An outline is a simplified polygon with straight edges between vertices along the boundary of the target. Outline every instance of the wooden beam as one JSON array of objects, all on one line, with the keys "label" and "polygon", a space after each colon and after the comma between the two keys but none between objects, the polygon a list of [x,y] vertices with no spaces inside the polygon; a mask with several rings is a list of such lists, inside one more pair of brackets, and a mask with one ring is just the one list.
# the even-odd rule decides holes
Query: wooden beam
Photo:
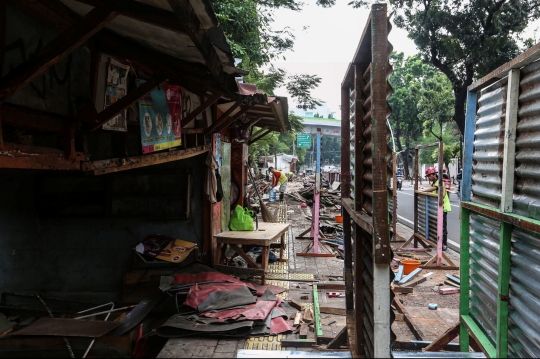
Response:
[{"label": "wooden beam", "polygon": [[348,336],[347,325],[340,330],[340,331],[330,342],[327,346],[326,349],[339,349],[342,345],[346,345],[348,340]]},{"label": "wooden beam", "polygon": [[1,79],[0,90],[0,104],[8,98],[27,85],[46,70],[57,63],[85,42],[117,16],[117,13],[102,9],[96,8],[82,18],[79,22],[63,32],[56,38],[48,44],[34,57],[22,64],[18,66]]},{"label": "wooden beam", "polygon": [[208,35],[189,0],[168,0],[169,4],[178,18],[185,31],[201,54],[210,72],[220,84],[224,84],[223,70],[221,61],[215,49],[213,44]]},{"label": "wooden beam", "polygon": [[50,170],[73,170],[77,171],[81,169],[81,162],[84,158],[84,153],[75,153],[73,160],[66,160],[64,151],[57,149],[8,143],[4,143],[4,148],[0,155],[0,168],[21,169]]},{"label": "wooden beam", "polygon": [[424,335],[420,329],[415,326],[410,317],[407,310],[405,308],[399,300],[399,298],[396,294],[396,298],[395,296],[394,301],[395,306],[400,313],[404,315],[404,320],[413,334],[417,340],[423,340],[422,337]]},{"label": "wooden beam", "polygon": [[[210,81],[212,78],[204,66],[179,59],[140,45],[135,45],[121,36],[111,31],[103,29],[92,37],[91,42],[86,44],[91,48],[123,61],[130,59],[135,67],[139,67],[145,72],[174,81],[193,92],[222,91],[217,81]],[[15,6],[28,13],[52,28],[63,31],[80,21],[82,17],[58,0],[8,0]],[[138,6],[139,2],[135,2],[134,6]]]},{"label": "wooden beam", "polygon": [[72,122],[70,119],[61,117],[60,115],[51,114],[22,107],[6,103],[5,103],[0,106],[0,116],[2,116],[2,121],[4,125],[40,132],[58,133],[64,130],[66,125]]},{"label": "wooden beam", "polygon": [[346,315],[346,309],[344,308],[326,307],[321,306],[320,309],[320,313],[328,314],[341,315]]},{"label": "wooden beam", "polygon": [[229,107],[219,118],[214,121],[210,127],[206,130],[206,134],[211,134],[215,132],[219,132],[220,131],[227,126],[234,117],[230,117],[228,116],[242,104],[238,101]]},{"label": "wooden beam", "polygon": [[354,203],[352,199],[348,198],[342,198],[342,205],[343,209],[347,211],[350,215],[352,220],[359,226],[364,230],[370,234],[374,234],[373,233],[372,217],[360,212],[353,209]]},{"label": "wooden beam", "polygon": [[76,0],[79,2],[87,4],[96,7],[106,8],[112,11],[116,11],[122,15],[138,21],[176,32],[185,34],[184,27],[179,22],[177,16],[173,13],[164,9],[158,8],[141,2],[128,0],[116,0],[112,1],[96,0]]},{"label": "wooden beam", "polygon": [[513,207],[514,179],[515,160],[516,132],[518,109],[519,87],[520,79],[520,69],[512,69],[508,74],[508,84],[505,122],[504,141],[503,164],[501,198],[500,209],[504,212],[513,212]]},{"label": "wooden beam", "polygon": [[103,124],[110,120],[112,118],[120,113],[146,95],[153,90],[158,86],[168,80],[160,80],[152,79],[147,81],[139,86],[122,98],[116,102],[99,113],[97,117],[97,123],[91,128],[91,132],[101,128]]},{"label": "wooden beam", "polygon": [[268,130],[268,127],[264,127],[260,129],[256,132],[251,134],[246,140],[246,141],[248,144],[250,140],[256,136],[260,135],[262,133],[267,130]]},{"label": "wooden beam", "polygon": [[249,146],[250,145],[255,142],[264,137],[271,132],[273,131],[269,129],[259,136],[253,139],[249,142]]},{"label": "wooden beam", "polygon": [[184,127],[190,123],[193,120],[200,114],[213,104],[221,97],[221,93],[215,93],[211,95],[210,95],[201,105],[192,111],[187,115],[185,119],[182,119],[182,121],[181,126]]},{"label": "wooden beam", "polygon": [[184,159],[199,155],[208,152],[210,147],[208,145],[184,150],[179,150],[169,151],[146,155],[134,156],[104,160],[83,162],[82,165],[82,170],[86,172],[91,172],[95,175],[99,175],[127,170],[165,163]]}]

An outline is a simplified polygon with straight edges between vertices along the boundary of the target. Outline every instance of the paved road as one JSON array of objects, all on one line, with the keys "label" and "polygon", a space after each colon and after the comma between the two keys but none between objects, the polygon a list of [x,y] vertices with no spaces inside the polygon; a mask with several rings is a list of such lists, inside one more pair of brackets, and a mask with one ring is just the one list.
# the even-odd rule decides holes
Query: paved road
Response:
[{"label": "paved road", "polygon": [[[403,189],[398,191],[398,221],[409,227],[413,228],[414,209],[413,202],[414,204],[413,195],[414,191],[413,187],[409,187],[408,181],[403,182]],[[454,250],[459,252],[460,225],[459,212],[460,214],[459,207],[460,201],[459,201],[456,193],[450,193],[450,199],[452,210],[448,215],[448,233],[449,247]],[[455,190],[453,187],[451,191]]]}]

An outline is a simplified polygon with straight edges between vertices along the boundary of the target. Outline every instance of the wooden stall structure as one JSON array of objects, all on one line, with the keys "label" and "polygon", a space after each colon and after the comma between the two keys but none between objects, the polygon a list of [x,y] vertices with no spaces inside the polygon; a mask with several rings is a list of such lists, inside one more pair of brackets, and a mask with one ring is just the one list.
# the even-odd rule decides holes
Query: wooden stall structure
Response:
[{"label": "wooden stall structure", "polygon": [[[226,228],[226,215],[236,203],[243,204],[247,185],[245,162],[249,145],[272,131],[289,130],[287,98],[267,96],[254,85],[236,82],[246,71],[235,67],[232,52],[208,0],[151,0],[129,1],[73,0],[0,1],[0,182],[13,184],[1,189],[0,225],[3,232],[0,245],[11,253],[26,253],[0,262],[0,270],[14,274],[0,278],[0,286],[7,292],[37,291],[67,297],[78,295],[97,300],[117,300],[120,295],[119,279],[130,268],[134,246],[151,233],[178,236],[196,243],[207,264],[212,264],[213,236]],[[224,201],[212,204],[205,190],[208,169],[205,160],[210,152],[217,159],[218,169],[227,179]],[[147,124],[145,113],[150,106],[143,105],[157,90],[170,102],[169,90],[179,92],[177,102],[173,102],[178,118],[154,117]],[[39,274],[13,269],[30,267],[37,262],[41,265]],[[34,250],[29,252],[20,238],[29,238]],[[172,133],[175,139],[164,145],[158,142]],[[156,144],[148,145],[151,134],[155,134]],[[70,246],[78,247],[75,254]]]},{"label": "wooden stall structure", "polygon": [[372,6],[370,15],[353,59],[348,68],[341,89],[342,130],[341,179],[344,232],[346,299],[350,346],[353,356],[359,356],[383,358],[391,357],[391,346],[393,335],[391,331],[391,316],[390,263],[391,259],[389,208],[388,203],[392,193],[389,186],[392,175],[391,157],[392,152],[387,143],[390,133],[385,121],[391,112],[386,100],[392,91],[387,79],[392,70],[388,60],[392,47],[387,39],[390,28],[386,4],[377,4]]}]

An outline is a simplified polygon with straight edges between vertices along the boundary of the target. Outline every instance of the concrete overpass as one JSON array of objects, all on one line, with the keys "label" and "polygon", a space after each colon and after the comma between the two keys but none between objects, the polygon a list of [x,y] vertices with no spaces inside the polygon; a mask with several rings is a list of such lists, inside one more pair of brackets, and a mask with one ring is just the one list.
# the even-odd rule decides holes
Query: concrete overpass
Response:
[{"label": "concrete overpass", "polygon": [[317,128],[321,128],[322,134],[326,136],[341,137],[341,121],[334,119],[317,118],[309,117],[303,117],[304,133],[309,134],[316,134]]}]

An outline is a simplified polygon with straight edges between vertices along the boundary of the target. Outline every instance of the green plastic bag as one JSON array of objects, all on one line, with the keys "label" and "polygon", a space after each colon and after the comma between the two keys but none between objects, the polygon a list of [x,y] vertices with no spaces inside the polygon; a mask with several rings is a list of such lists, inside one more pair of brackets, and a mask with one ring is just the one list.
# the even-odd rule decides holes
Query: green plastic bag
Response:
[{"label": "green plastic bag", "polygon": [[254,221],[252,216],[253,212],[251,210],[245,209],[241,206],[237,205],[230,219],[229,226],[230,230],[237,231],[254,231]]}]

